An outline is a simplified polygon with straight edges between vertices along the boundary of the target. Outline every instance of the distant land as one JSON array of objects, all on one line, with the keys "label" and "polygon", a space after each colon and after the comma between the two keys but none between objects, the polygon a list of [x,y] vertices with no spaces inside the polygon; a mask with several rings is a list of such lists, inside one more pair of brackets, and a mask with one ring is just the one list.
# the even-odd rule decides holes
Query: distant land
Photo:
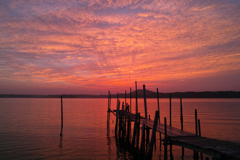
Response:
[{"label": "distant land", "polygon": [[[175,92],[171,93],[171,96],[173,98],[240,98],[240,91],[219,91],[215,92],[211,91],[206,91],[202,92]],[[60,98],[61,95],[35,95],[15,94],[0,94],[0,98]],[[108,97],[107,93],[106,95],[94,95],[78,94],[80,95],[72,94],[62,94],[63,98],[106,98]],[[157,98],[157,93],[152,91],[146,90],[146,97],[149,98]],[[159,98],[169,98],[170,94],[170,93],[159,93]],[[139,89],[141,90],[137,90],[137,94],[138,98],[143,98],[143,90]],[[125,97],[125,93],[120,93],[118,97],[120,98],[124,98]],[[131,97],[134,98],[135,98],[136,94],[136,90],[131,93]],[[110,96],[113,98],[116,98],[117,96],[118,95],[114,94]],[[126,95],[128,99],[130,96],[130,94],[128,93]]]}]

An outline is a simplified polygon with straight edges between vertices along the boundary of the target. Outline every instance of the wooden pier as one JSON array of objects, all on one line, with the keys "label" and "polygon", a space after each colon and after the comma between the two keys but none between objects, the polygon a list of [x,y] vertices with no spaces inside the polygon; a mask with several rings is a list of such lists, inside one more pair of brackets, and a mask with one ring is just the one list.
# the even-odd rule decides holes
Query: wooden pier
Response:
[{"label": "wooden pier", "polygon": [[[167,125],[166,118],[164,124],[160,122],[159,104],[158,109],[155,114],[155,118],[152,120],[147,117],[147,109],[146,96],[144,92],[144,109],[145,113],[144,117],[138,113],[137,96],[136,97],[136,115],[130,112],[129,106],[126,102],[126,96],[125,97],[125,108],[123,102],[121,109],[120,108],[121,102],[117,99],[117,110],[111,110],[111,104],[108,104],[108,112],[112,112],[116,116],[115,135],[125,139],[125,137],[129,140],[131,139],[129,133],[131,133],[131,122],[134,122],[134,127],[132,137],[132,142],[129,143],[134,147],[136,142],[137,149],[142,150],[144,147],[146,141],[145,138],[149,143],[148,150],[148,154],[151,158],[152,152],[152,147],[156,140],[156,132],[160,132],[160,142],[161,140],[161,134],[165,135],[165,138],[163,140],[164,148],[164,152],[167,152],[167,145],[171,145],[169,146],[175,145],[183,147],[182,150],[182,157],[184,157],[184,148],[190,149],[194,151],[194,156],[199,157],[198,151],[202,157],[202,153],[213,157],[222,160],[240,160],[240,144],[231,142],[214,139],[201,136],[200,122],[197,118],[197,110],[195,110],[195,123],[196,133],[191,133],[183,130],[182,104],[180,104],[181,110],[180,109],[181,121],[181,129],[176,128],[171,126],[172,125]],[[149,129],[152,129],[152,134],[151,139],[149,142]],[[140,124],[142,125],[142,129],[141,134],[142,135],[141,140],[139,137],[140,128]],[[170,119],[171,117],[171,95],[170,97]],[[111,102],[111,96],[109,91],[109,98],[108,102]],[[145,84],[143,87],[143,93],[145,90]],[[141,141],[139,149],[139,139]],[[164,160],[168,157],[164,156]],[[182,102],[181,98],[179,102]],[[126,90],[124,94],[126,95]],[[131,104],[131,97],[130,102]]]}]

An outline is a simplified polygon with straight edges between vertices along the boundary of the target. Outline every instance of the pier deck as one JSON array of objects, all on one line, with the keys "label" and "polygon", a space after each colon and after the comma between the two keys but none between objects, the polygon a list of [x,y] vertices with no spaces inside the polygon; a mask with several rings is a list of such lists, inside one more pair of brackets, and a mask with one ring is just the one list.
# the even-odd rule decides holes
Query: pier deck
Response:
[{"label": "pier deck", "polygon": [[[167,136],[168,134],[167,140],[169,144],[176,145],[193,150],[218,158],[226,160],[240,160],[240,144],[232,142],[214,139],[203,137],[197,136],[197,135],[174,127],[167,126]],[[145,117],[140,117],[140,124],[144,124],[149,128],[153,128],[153,126],[154,120],[143,118]],[[160,123],[157,123],[157,127],[156,131],[165,134],[165,128],[164,124]],[[135,121],[135,114],[128,112],[127,114],[129,118],[130,117],[131,121]],[[114,109],[113,113],[117,111],[115,110]]]}]

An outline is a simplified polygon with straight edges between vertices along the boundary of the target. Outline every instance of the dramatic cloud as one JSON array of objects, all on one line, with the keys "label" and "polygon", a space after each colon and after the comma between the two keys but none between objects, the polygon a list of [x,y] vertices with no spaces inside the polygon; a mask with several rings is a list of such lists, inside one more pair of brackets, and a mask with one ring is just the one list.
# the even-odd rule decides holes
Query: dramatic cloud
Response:
[{"label": "dramatic cloud", "polygon": [[[74,0],[2,0],[0,5],[0,81],[1,93],[92,93],[105,93],[109,89],[120,91],[134,86],[136,80],[147,85],[149,90],[158,87],[165,92],[195,90],[240,90],[240,39],[240,2],[236,0],[225,1],[221,0],[193,0],[189,1],[167,0],[124,0],[114,1],[84,0],[80,1]],[[202,84],[199,84],[199,79],[203,79]],[[231,81],[231,85],[225,83]]]}]

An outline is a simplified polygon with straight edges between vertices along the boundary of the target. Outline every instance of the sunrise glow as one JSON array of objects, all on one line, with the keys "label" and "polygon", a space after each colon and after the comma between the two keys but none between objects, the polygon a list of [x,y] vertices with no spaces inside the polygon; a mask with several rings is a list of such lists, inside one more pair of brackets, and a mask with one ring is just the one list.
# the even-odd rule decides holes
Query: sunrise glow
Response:
[{"label": "sunrise glow", "polygon": [[86,0],[40,1],[10,0],[0,2],[0,89],[0,93],[37,94],[106,94],[109,89],[115,92],[123,92],[131,87],[134,88],[134,82],[138,81],[139,85],[146,84],[147,89],[154,90],[158,87],[160,92],[189,91],[212,91],[229,90],[240,91],[240,1],[232,0],[207,1],[203,0],[188,1],[136,0],[106,1],[102,2],[97,0]]}]

